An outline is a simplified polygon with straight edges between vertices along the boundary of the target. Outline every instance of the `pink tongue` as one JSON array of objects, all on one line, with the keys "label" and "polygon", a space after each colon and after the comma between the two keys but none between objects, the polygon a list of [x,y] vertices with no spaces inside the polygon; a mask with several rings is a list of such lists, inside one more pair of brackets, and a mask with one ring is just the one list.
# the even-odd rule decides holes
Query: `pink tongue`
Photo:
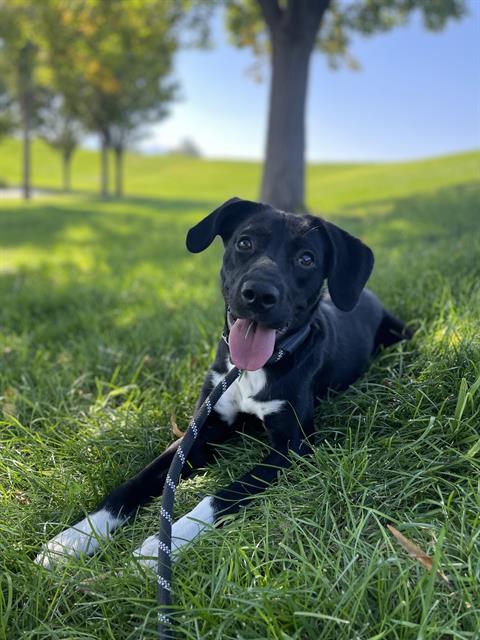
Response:
[{"label": "pink tongue", "polygon": [[273,353],[274,349],[276,335],[276,331],[256,324],[250,327],[248,332],[251,321],[243,319],[237,319],[230,329],[229,338],[230,357],[234,365],[241,369],[252,371],[259,369],[269,360]]}]

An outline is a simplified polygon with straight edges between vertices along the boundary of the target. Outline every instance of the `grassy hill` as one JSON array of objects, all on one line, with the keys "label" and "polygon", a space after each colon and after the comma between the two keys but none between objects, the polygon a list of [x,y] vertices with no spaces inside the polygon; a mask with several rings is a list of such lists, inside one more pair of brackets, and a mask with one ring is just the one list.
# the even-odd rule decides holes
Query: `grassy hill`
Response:
[{"label": "grassy hill", "polygon": [[[405,163],[371,164],[313,164],[308,167],[307,182],[309,205],[314,209],[322,208],[327,209],[381,199],[428,192],[439,188],[480,179],[480,151],[473,151],[456,155]],[[233,193],[250,198],[257,198],[260,178],[260,165],[254,162],[195,159],[178,156],[147,156],[127,152],[125,163],[125,193],[130,196],[150,196],[177,200],[183,196],[216,201],[228,198]],[[40,188],[59,189],[61,185],[61,168],[59,155],[41,141],[35,141],[32,146],[32,168],[33,184]],[[74,190],[96,192],[99,184],[99,153],[80,149],[74,156],[72,168],[72,185]],[[0,177],[10,186],[20,185],[21,145],[17,139],[0,140]]]},{"label": "grassy hill", "polygon": [[[375,250],[376,266],[370,285],[393,311],[419,328],[414,339],[381,355],[352,390],[322,403],[316,420],[321,441],[314,455],[295,464],[278,483],[223,529],[214,531],[188,550],[175,570],[175,601],[183,613],[179,638],[414,639],[477,638],[480,621],[479,573],[480,383],[480,153],[469,153],[411,163],[378,165],[316,165],[309,168],[309,205],[365,240]],[[95,196],[98,157],[82,150],[75,158],[73,195],[40,197],[31,203],[0,201],[0,639],[155,639],[155,581],[151,575],[138,575],[130,552],[157,527],[158,503],[145,510],[93,558],[73,561],[49,574],[31,562],[42,542],[93,508],[106,493],[148,463],[171,440],[170,419],[174,413],[180,426],[186,426],[223,322],[217,283],[221,244],[195,257],[184,249],[185,230],[227,196],[256,196],[260,168],[255,164],[128,155],[125,199],[102,201]],[[224,448],[220,461],[181,486],[175,510],[178,516],[257,461],[266,443],[243,438],[233,447]],[[407,556],[385,529],[391,523],[433,556],[451,582],[447,584]],[[37,186],[54,189],[59,183],[58,159],[41,144],[34,145],[34,181]],[[11,184],[18,182],[19,148],[16,140],[0,143],[0,174]]]}]

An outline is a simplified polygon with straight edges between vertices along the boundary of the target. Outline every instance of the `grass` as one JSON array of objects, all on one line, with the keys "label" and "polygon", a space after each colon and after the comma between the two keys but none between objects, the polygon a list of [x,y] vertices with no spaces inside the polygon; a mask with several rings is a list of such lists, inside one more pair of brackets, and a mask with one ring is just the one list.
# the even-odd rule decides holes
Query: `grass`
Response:
[{"label": "grass", "polygon": [[[393,311],[419,327],[414,340],[382,354],[353,388],[320,404],[317,422],[321,442],[312,457],[298,461],[281,479],[230,524],[210,534],[184,554],[175,571],[175,601],[181,613],[181,638],[361,639],[477,639],[480,626],[480,324],[480,153],[471,153],[408,164],[315,166],[309,172],[310,205],[370,243],[376,254],[376,269],[370,285]],[[72,561],[49,574],[31,562],[41,543],[94,507],[103,495],[141,468],[171,440],[170,417],[175,412],[179,425],[186,425],[221,327],[220,297],[216,287],[220,246],[194,257],[184,250],[184,231],[223,198],[235,194],[254,198],[259,170],[255,164],[129,157],[128,199],[103,202],[91,194],[97,178],[92,154],[77,155],[75,195],[45,197],[28,204],[0,200],[0,509],[0,639],[65,640],[155,638],[155,585],[152,576],[136,574],[130,552],[157,527],[158,502],[145,510],[93,558]],[[223,451],[220,461],[180,487],[176,507],[178,516],[257,461],[265,444],[245,438]],[[407,556],[385,527],[391,523],[430,554],[450,579],[449,586]],[[51,187],[58,183],[54,157],[38,146],[36,186]],[[0,146],[0,173],[10,185],[18,181],[15,141]]]}]

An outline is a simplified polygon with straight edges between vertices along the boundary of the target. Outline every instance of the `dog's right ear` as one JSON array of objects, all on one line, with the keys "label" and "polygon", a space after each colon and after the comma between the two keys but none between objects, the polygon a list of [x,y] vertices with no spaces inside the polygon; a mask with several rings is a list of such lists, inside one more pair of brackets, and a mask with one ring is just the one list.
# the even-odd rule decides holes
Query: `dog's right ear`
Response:
[{"label": "dog's right ear", "polygon": [[193,253],[197,253],[202,251],[209,247],[217,235],[221,236],[225,244],[239,224],[249,217],[263,211],[269,207],[258,202],[248,201],[235,197],[228,200],[193,227],[187,232],[186,245],[188,250]]}]

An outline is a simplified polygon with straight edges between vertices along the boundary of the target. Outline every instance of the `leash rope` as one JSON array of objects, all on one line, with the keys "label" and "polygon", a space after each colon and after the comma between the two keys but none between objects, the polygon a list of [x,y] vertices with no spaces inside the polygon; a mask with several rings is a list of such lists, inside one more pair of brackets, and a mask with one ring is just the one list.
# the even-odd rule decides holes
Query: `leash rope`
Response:
[{"label": "leash rope", "polygon": [[158,635],[160,640],[168,640],[174,637],[170,615],[172,607],[171,585],[172,569],[172,556],[171,545],[174,499],[176,490],[184,464],[199,433],[218,400],[237,379],[243,371],[234,366],[209,394],[192,419],[171,463],[165,481],[160,512],[160,520],[157,577],[157,600],[161,608],[158,615]]},{"label": "leash rope", "polygon": [[[158,615],[158,634],[159,640],[171,640],[174,636],[172,621],[170,617],[172,610],[171,582],[172,574],[172,554],[171,545],[173,518],[174,497],[184,464],[200,431],[217,402],[232,384],[238,379],[243,371],[234,366],[209,394],[192,419],[184,436],[176,452],[168,470],[162,495],[162,503],[160,511],[160,521],[157,570],[157,599],[160,609]],[[309,324],[302,327],[294,333],[281,341],[276,350],[266,364],[276,364],[286,355],[294,352],[306,339],[312,330]],[[221,336],[228,346],[228,338],[225,333]]]}]

